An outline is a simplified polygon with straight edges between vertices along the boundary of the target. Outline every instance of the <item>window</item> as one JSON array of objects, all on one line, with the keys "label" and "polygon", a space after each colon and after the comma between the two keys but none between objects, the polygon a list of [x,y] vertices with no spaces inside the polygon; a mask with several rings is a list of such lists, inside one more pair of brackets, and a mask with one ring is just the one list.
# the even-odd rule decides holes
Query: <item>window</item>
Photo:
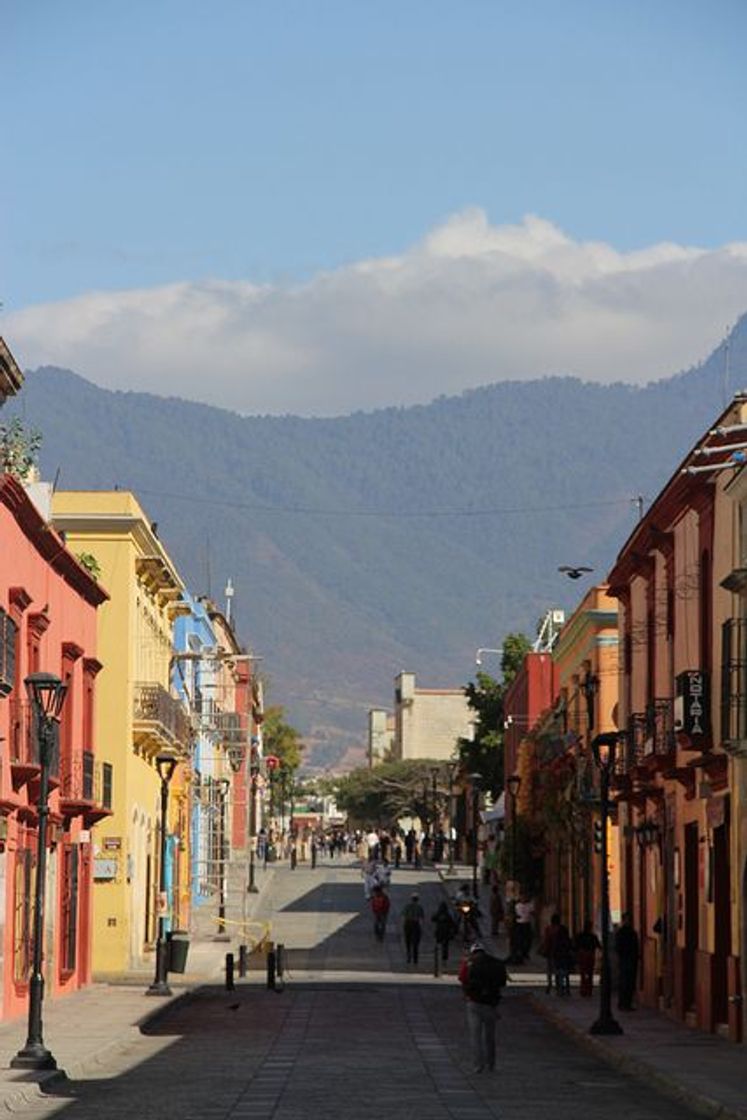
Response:
[{"label": "window", "polygon": [[15,687],[18,626],[14,620],[0,607],[0,696],[7,696]]},{"label": "window", "polygon": [[34,853],[26,844],[26,837],[22,834],[16,856],[14,892],[14,915],[13,942],[14,978],[17,983],[24,984],[28,982],[32,964],[32,927],[33,899],[35,879],[35,864]]},{"label": "window", "polygon": [[78,896],[79,890],[79,845],[66,843],[62,853],[62,903],[61,924],[62,946],[60,966],[62,974],[72,973],[76,968],[77,950]]}]

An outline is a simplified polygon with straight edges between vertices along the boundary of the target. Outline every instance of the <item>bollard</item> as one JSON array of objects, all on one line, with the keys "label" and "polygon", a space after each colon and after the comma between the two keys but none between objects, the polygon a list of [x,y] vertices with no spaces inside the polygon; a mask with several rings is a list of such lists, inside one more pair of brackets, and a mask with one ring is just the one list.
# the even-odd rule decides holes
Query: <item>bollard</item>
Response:
[{"label": "bollard", "polygon": [[245,944],[239,945],[238,973],[240,978],[245,978],[248,970],[248,948]]},{"label": "bollard", "polygon": [[282,979],[284,970],[284,959],[285,949],[284,944],[278,943],[276,946],[276,974],[278,979]]},{"label": "bollard", "polygon": [[434,961],[433,974],[435,978],[439,977],[440,973],[440,947],[437,941],[434,945]]},{"label": "bollard", "polygon": [[295,871],[297,864],[297,851],[295,846],[293,846],[290,853],[290,869]]},{"label": "bollard", "polygon": [[276,956],[274,948],[270,948],[267,955],[267,979],[266,984],[268,990],[275,990],[276,966]]},{"label": "bollard", "polygon": [[313,844],[311,848],[311,866],[312,870],[316,869],[317,863],[317,847]]},{"label": "bollard", "polygon": [[235,991],[234,976],[234,957],[233,953],[227,953],[225,956],[225,991]]}]

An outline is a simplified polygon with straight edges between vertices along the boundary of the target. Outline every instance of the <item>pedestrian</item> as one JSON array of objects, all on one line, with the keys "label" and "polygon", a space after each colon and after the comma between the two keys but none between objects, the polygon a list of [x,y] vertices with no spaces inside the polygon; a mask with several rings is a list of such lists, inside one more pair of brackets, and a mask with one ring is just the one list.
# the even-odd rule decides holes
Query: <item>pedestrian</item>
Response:
[{"label": "pedestrian", "polygon": [[463,882],[460,886],[454,899],[454,905],[456,910],[461,917],[463,928],[463,939],[465,943],[482,936],[480,925],[481,912],[475,900],[472,896],[469,884]]},{"label": "pedestrian", "polygon": [[518,963],[524,963],[530,958],[533,937],[534,903],[527,895],[523,895],[515,905],[515,921],[518,959]]},{"label": "pedestrian", "polygon": [[370,904],[374,920],[374,933],[377,940],[383,941],[385,935],[388,916],[390,908],[390,900],[382,886],[376,885],[373,889]]},{"label": "pedestrian", "polygon": [[476,942],[470,948],[460,965],[459,978],[464,993],[468,1027],[473,1050],[474,1072],[479,1073],[485,1070],[491,1072],[495,1069],[496,1053],[496,1032],[497,1008],[508,977],[504,962],[487,953],[482,943]]},{"label": "pedestrian", "polygon": [[407,963],[418,964],[419,946],[422,935],[422,926],[425,916],[424,910],[420,903],[418,893],[412,893],[410,902],[404,907],[402,914]]},{"label": "pedestrian", "polygon": [[434,924],[435,941],[441,948],[441,958],[444,963],[448,961],[449,943],[459,929],[447,901],[443,899],[431,919]]},{"label": "pedestrian", "polygon": [[575,943],[576,959],[580,980],[579,992],[582,997],[588,998],[592,996],[593,988],[593,981],[596,953],[601,947],[599,940],[593,929],[592,921],[586,918],[582,931],[576,936]]},{"label": "pedestrian", "polygon": [[499,936],[501,922],[504,920],[505,913],[504,906],[499,886],[498,884],[494,884],[491,889],[490,903],[491,931],[492,936]]},{"label": "pedestrian", "polygon": [[560,997],[569,997],[571,993],[570,986],[570,974],[575,964],[572,942],[568,928],[563,923],[559,921],[554,948],[554,975],[556,991]]},{"label": "pedestrian", "polygon": [[367,902],[371,899],[375,887],[379,884],[376,873],[376,865],[372,860],[364,864],[361,872],[364,884],[364,896]]},{"label": "pedestrian", "polygon": [[416,835],[414,829],[410,828],[405,836],[405,845],[406,861],[411,864],[414,862],[414,852],[416,841]]},{"label": "pedestrian", "polygon": [[627,912],[622,915],[622,922],[615,934],[614,947],[617,955],[619,968],[618,991],[618,1009],[623,1010],[633,1010],[633,1001],[637,980],[639,956],[639,938],[632,925],[631,915]]}]

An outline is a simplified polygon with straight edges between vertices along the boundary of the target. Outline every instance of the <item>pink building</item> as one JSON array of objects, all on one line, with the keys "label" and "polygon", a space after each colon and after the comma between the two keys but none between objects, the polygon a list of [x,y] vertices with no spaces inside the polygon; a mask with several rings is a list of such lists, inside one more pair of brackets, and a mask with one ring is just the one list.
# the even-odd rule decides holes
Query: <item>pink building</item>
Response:
[{"label": "pink building", "polygon": [[96,610],[107,596],[42,517],[20,483],[10,474],[0,474],[0,787],[0,972],[0,1017],[9,1018],[26,1011],[32,946],[32,921],[37,839],[38,749],[23,681],[29,673],[44,671],[60,676],[69,686],[59,731],[59,757],[51,777],[49,845],[44,963],[47,996],[53,997],[79,988],[90,981],[92,848],[90,828],[106,813],[111,800],[112,772],[97,765],[93,739],[95,678],[101,666],[96,659]]}]

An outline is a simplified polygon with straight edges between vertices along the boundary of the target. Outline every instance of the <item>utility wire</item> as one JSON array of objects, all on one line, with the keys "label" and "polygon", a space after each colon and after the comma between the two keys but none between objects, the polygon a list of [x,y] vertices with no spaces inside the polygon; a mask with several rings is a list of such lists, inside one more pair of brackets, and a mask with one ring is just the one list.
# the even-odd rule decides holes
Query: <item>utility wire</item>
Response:
[{"label": "utility wire", "polygon": [[405,510],[388,511],[384,510],[327,509],[318,507],[257,505],[227,498],[180,494],[136,487],[136,493],[156,497],[201,504],[220,505],[256,513],[273,513],[336,517],[393,518],[399,519],[420,518],[501,516],[511,514],[530,514],[602,507],[629,505],[631,501],[630,497],[573,503],[563,503],[540,506],[518,506],[477,509]]}]

